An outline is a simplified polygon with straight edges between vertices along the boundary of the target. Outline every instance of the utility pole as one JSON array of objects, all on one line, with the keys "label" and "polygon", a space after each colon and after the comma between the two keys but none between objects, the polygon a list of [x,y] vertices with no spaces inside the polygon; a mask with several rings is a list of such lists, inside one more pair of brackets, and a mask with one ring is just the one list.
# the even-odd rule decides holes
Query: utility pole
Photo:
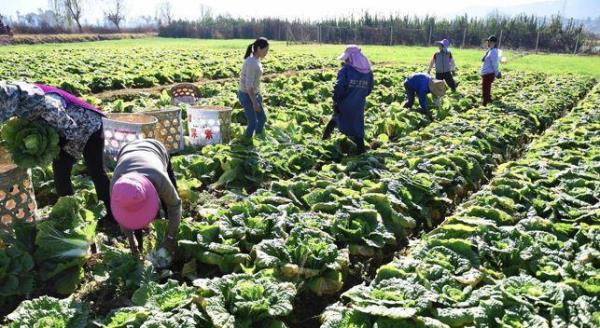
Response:
[{"label": "utility pole", "polygon": [[322,42],[321,30],[321,26],[319,23],[318,28],[318,41],[320,45]]},{"label": "utility pole", "polygon": [[393,25],[391,25],[390,28],[390,41],[389,45],[392,46],[393,44]]},{"label": "utility pole", "polygon": [[501,28],[499,39],[498,42],[498,48],[502,47],[501,46],[503,31]]},{"label": "utility pole", "polygon": [[467,27],[465,27],[463,31],[463,37],[462,41],[461,48],[464,48],[465,47],[466,35],[467,31]]},{"label": "utility pole", "polygon": [[577,52],[579,40],[580,34],[578,34],[576,41],[576,42],[573,54],[576,54]]},{"label": "utility pole", "polygon": [[537,53],[538,52],[538,48],[539,44],[540,32],[538,28],[537,33],[535,48],[535,52]]},{"label": "utility pole", "polygon": [[432,41],[432,36],[433,24],[430,25],[429,37],[428,41],[428,45],[431,45]]}]

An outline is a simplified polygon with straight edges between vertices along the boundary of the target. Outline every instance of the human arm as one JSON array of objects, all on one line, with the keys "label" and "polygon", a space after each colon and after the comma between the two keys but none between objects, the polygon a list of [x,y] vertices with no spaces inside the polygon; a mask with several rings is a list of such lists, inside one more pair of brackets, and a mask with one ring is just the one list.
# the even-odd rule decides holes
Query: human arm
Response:
[{"label": "human arm", "polygon": [[346,66],[344,66],[338,73],[336,81],[334,86],[333,97],[334,108],[336,108],[343,100],[346,96],[348,91],[348,80],[346,72]]},{"label": "human arm", "polygon": [[417,93],[418,93],[418,97],[419,103],[420,106],[423,111],[428,111],[428,107],[427,100],[428,89],[426,90],[422,88],[420,88]]},{"label": "human arm", "polygon": [[428,69],[427,74],[431,74],[431,71],[434,66],[436,55],[434,54],[430,62]]},{"label": "human arm", "polygon": [[22,82],[9,83],[5,82],[0,82],[0,124],[14,116],[16,116],[26,119],[43,121],[49,126],[56,129],[62,137],[66,139],[68,147],[62,149],[72,149],[71,155],[76,156],[83,150],[84,143],[79,142],[80,135],[78,133],[79,126],[69,115],[66,110],[64,99],[57,95],[53,94],[45,95],[41,89],[34,85]]},{"label": "human arm", "polygon": [[129,245],[131,252],[131,253],[134,257],[139,258],[141,253],[141,251],[138,242],[136,238],[133,230],[124,230],[125,234],[126,234]]},{"label": "human arm", "polygon": [[249,60],[245,62],[244,67],[245,73],[244,77],[245,79],[244,83],[247,89],[246,91],[248,94],[253,106],[254,111],[259,113],[262,109],[257,99],[257,96],[259,92],[260,79],[262,75],[262,72],[258,62],[250,61]]},{"label": "human arm", "polygon": [[176,241],[182,214],[182,203],[175,186],[169,177],[165,176],[157,191],[161,200],[166,205],[166,216],[168,220],[168,224],[167,235],[162,247],[166,248],[172,254],[174,254],[177,246]]},{"label": "human arm", "polygon": [[487,60],[489,60],[490,65],[493,69],[495,76],[499,76],[500,72],[499,71],[499,61],[498,52],[496,49],[495,51],[491,51],[489,52]]},{"label": "human arm", "polygon": [[374,76],[373,72],[370,72],[369,75],[368,95],[370,95],[372,93],[374,86]]},{"label": "human arm", "polygon": [[451,53],[450,54],[450,71],[453,72],[456,70],[456,64],[454,59]]},{"label": "human arm", "polygon": [[43,91],[35,86],[34,85],[22,82],[16,82],[0,81],[0,123],[2,123],[14,116],[29,118],[37,113],[45,107],[45,99]]}]

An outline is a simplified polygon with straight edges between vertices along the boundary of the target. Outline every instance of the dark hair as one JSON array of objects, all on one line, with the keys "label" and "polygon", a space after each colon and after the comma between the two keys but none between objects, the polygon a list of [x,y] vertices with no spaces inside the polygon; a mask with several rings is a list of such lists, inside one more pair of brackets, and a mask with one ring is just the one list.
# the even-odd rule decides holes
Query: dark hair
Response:
[{"label": "dark hair", "polygon": [[264,37],[261,37],[257,39],[256,38],[255,42],[249,45],[244,56],[244,59],[248,58],[255,50],[259,49],[263,49],[269,46],[269,42],[268,39]]},{"label": "dark hair", "polygon": [[489,36],[486,40],[486,41],[490,42],[494,42],[494,48],[497,48],[498,46],[498,38],[494,35]]}]

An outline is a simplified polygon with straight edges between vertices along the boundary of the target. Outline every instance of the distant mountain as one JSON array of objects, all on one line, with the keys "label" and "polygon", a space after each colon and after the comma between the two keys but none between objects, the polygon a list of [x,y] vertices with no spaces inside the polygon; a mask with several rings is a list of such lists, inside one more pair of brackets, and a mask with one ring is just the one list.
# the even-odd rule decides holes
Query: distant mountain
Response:
[{"label": "distant mountain", "polygon": [[[526,4],[509,6],[474,6],[465,9],[468,14],[474,16],[485,16],[493,12],[499,12],[500,14],[515,15],[523,13],[532,14],[538,16],[548,16],[555,15],[560,12],[562,16],[571,17],[578,19],[597,18],[600,14],[600,0],[551,0],[549,1],[543,1]],[[563,5],[566,10],[562,14]]]}]

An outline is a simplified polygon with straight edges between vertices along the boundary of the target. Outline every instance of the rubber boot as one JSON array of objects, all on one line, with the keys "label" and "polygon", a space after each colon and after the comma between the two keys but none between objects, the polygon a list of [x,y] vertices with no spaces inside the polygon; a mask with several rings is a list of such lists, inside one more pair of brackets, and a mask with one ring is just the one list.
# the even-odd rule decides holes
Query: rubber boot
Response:
[{"label": "rubber boot", "polygon": [[322,138],[322,140],[326,140],[330,139],[333,132],[336,126],[336,123],[334,119],[332,118],[328,123],[324,131]]}]

